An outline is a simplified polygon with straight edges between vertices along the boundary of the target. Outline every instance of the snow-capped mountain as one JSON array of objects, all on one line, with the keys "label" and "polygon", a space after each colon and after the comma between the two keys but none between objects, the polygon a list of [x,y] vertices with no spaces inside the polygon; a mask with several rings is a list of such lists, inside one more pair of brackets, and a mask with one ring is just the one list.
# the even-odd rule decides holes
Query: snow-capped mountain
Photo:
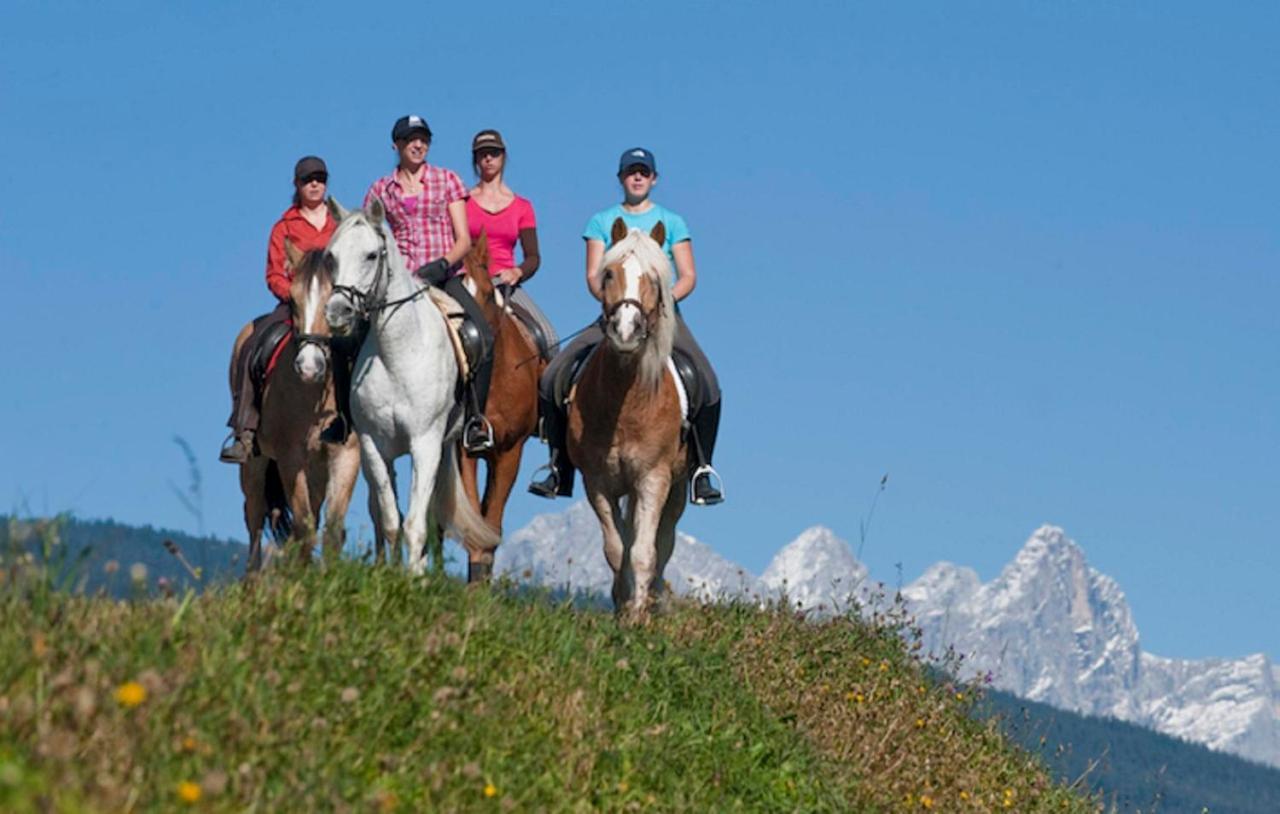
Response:
[{"label": "snow-capped mountain", "polygon": [[1280,695],[1277,691],[1277,670],[1263,654],[1236,660],[1177,660],[1143,653],[1129,607],[1119,585],[1087,564],[1082,550],[1058,527],[1042,526],[996,579],[983,585],[973,571],[947,563],[937,564],[902,591],[925,635],[926,648],[938,654],[950,646],[966,658],[960,669],[967,675],[990,674],[995,686],[1026,698],[1089,714],[1110,716],[1280,767]]},{"label": "snow-capped mountain", "polygon": [[[1138,631],[1123,593],[1115,581],[1089,566],[1081,548],[1056,526],[1037,529],[1008,566],[993,580],[984,584],[972,569],[944,562],[936,564],[901,591],[924,634],[925,649],[941,655],[949,646],[964,657],[958,668],[966,675],[990,675],[995,687],[1047,704],[1090,714],[1110,716],[1280,767],[1280,669],[1261,654],[1237,660],[1177,660],[1141,652]],[[850,608],[855,598],[865,607],[874,602],[868,573],[843,540],[828,528],[811,527],[779,551],[759,580],[696,539],[681,533],[665,576],[677,593],[708,599],[785,597],[796,606],[819,613]],[[561,514],[542,515],[511,536],[497,552],[496,571],[540,584],[608,594],[612,576],[603,557],[598,521],[586,503],[580,501]]]}]

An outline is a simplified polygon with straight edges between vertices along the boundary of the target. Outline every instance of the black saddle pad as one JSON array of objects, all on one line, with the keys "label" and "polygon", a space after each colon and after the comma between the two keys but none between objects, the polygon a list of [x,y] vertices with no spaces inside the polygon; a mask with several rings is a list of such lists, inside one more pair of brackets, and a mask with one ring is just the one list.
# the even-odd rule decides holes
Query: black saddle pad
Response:
[{"label": "black saddle pad", "polygon": [[261,330],[257,330],[249,341],[253,343],[250,351],[249,372],[259,392],[270,374],[278,348],[291,337],[292,325],[288,320],[269,321]]}]

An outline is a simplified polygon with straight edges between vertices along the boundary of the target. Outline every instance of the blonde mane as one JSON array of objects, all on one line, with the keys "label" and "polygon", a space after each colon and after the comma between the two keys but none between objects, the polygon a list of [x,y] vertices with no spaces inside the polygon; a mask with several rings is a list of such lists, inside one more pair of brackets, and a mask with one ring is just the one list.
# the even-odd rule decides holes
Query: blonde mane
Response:
[{"label": "blonde mane", "polygon": [[629,256],[635,256],[644,269],[644,274],[659,287],[659,313],[656,326],[646,341],[641,355],[638,374],[642,382],[654,388],[658,385],[666,370],[666,364],[673,348],[676,325],[671,278],[673,271],[670,260],[660,245],[641,229],[631,228],[625,236],[606,251],[597,272],[609,265],[620,264]]}]

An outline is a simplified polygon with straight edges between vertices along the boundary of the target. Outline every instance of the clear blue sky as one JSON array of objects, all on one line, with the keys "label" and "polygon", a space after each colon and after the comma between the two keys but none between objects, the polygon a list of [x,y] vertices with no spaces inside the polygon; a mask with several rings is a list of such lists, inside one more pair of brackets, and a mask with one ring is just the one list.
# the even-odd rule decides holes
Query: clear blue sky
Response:
[{"label": "clear blue sky", "polygon": [[[40,3],[12,0],[0,7],[0,267],[6,315],[0,410],[0,507],[196,529],[166,483],[186,481],[178,434],[201,455],[207,532],[243,538],[235,470],[215,461],[228,408],[225,363],[237,327],[272,304],[261,278],[269,227],[288,203],[293,160],[309,152],[328,159],[333,193],[350,206],[393,162],[388,128],[408,111],[426,116],[437,134],[431,160],[469,176],[467,146],[477,128],[499,127],[510,145],[509,183],[536,203],[545,260],[530,289],[564,333],[590,320],[594,305],[583,289],[581,229],[589,214],[617,200],[615,157],[637,143],[655,150],[662,175],[655,197],[688,219],[701,278],[685,314],[719,370],[726,396],[719,461],[730,502],[688,512],[683,528],[756,572],[801,529],[822,522],[853,542],[881,474],[890,473],[863,556],[878,579],[913,578],[939,558],[972,565],[990,579],[1040,522],[1061,524],[1127,592],[1147,649],[1175,657],[1280,653],[1280,367],[1277,363],[1280,8],[1274,4],[1093,3],[645,4],[630,11],[601,4],[234,4]],[[511,505],[510,528],[559,506],[520,496]],[[530,444],[523,480],[544,452]],[[362,507],[351,525],[369,527]]]}]

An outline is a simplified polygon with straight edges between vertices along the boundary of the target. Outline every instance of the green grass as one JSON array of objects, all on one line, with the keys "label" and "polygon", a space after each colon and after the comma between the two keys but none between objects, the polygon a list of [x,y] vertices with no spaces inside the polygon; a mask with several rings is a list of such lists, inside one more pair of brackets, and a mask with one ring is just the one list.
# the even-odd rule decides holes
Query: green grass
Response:
[{"label": "green grass", "polygon": [[903,811],[1093,811],[1096,806],[1052,783],[1039,765],[966,714],[965,690],[932,683],[891,624],[870,625],[846,619],[817,626],[782,610],[675,604],[645,629],[622,628],[611,615],[578,609],[537,594],[482,588],[349,563],[271,575],[251,585],[225,587],[200,596],[120,602],[58,593],[13,559],[0,563],[0,810],[151,810],[358,811]]}]

